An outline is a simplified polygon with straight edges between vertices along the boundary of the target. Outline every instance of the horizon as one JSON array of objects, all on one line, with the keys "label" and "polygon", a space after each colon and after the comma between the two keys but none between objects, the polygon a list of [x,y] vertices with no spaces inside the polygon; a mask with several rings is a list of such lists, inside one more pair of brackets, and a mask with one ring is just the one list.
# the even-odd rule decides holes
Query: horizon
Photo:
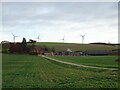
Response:
[{"label": "horizon", "polygon": [[[86,44],[99,43],[112,44],[120,44],[120,43],[111,43],[107,42],[109,43],[101,42],[96,42],[84,43],[80,42],[82,43],[77,43],[65,42],[44,42],[38,41],[40,42],[36,41],[36,43],[56,43],[67,44],[65,43],[72,44]],[[7,41],[7,42],[12,43],[21,43],[22,41],[15,42],[13,41],[9,42],[11,41]],[[28,43],[30,41],[25,41]],[[2,43],[1,41],[0,43]],[[6,40],[5,39],[5,41],[6,41]]]}]

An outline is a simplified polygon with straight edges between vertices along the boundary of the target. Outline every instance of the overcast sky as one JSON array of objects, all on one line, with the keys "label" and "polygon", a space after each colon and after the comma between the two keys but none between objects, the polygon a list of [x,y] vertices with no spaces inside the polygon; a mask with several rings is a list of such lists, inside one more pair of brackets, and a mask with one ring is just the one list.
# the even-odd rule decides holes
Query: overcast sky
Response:
[{"label": "overcast sky", "polygon": [[64,35],[65,37],[65,42],[76,43],[81,43],[82,39],[80,35],[86,34],[85,38],[84,43],[101,42],[106,42],[117,43],[118,41],[118,3],[116,2],[77,2],[73,3],[63,2],[60,3],[56,2],[57,3],[49,2],[51,3],[45,2],[46,3],[38,2],[26,2],[28,3],[22,2],[16,3],[10,2],[12,3],[3,3],[2,6],[2,21],[3,29],[0,29],[0,41],[6,40],[9,41],[13,41],[13,37],[11,33],[11,32],[15,35],[20,36],[16,38],[16,41],[21,41],[24,36],[27,40],[31,39],[35,39],[36,41],[37,36],[40,35],[41,42],[62,42],[62,39]]}]

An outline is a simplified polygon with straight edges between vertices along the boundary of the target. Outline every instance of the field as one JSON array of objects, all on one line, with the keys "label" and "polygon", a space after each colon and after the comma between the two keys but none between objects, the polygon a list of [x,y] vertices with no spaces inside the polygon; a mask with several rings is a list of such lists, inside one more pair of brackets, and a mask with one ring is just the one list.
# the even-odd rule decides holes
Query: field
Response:
[{"label": "field", "polygon": [[[68,43],[54,42],[39,42],[35,43],[36,46],[40,46],[45,47],[52,49],[54,49],[56,51],[66,51],[69,47],[73,52],[75,51],[79,51],[94,50],[105,50],[109,52],[110,52],[115,49],[119,49],[118,48],[120,45],[104,45],[90,44],[86,44],[72,43]],[[3,44],[2,47],[2,51],[8,53],[9,51],[9,49],[10,45],[6,43],[7,44]],[[32,45],[32,43],[28,43],[28,47],[30,45]],[[1,47],[1,43],[0,45]]]},{"label": "field", "polygon": [[26,55],[12,54],[3,54],[3,88],[118,88],[118,71],[113,71],[96,69],[92,69],[80,67],[77,67],[63,64],[52,61],[39,56]]},{"label": "field", "polygon": [[113,67],[114,68],[119,67],[118,64],[118,62],[114,61],[119,57],[117,56],[49,56],[49,57],[60,60],[73,63],[87,65],[93,66],[106,67]]},{"label": "field", "polygon": [[118,45],[113,45],[115,46],[111,45],[103,45],[89,44],[85,44],[71,43],[62,43],[58,42],[60,43],[56,42],[57,43],[53,42],[38,42],[34,45],[39,45],[37,46],[42,45],[40,46],[45,45],[50,48],[55,48],[56,51],[67,50],[69,48],[73,51],[80,51],[93,50],[103,50],[112,51],[114,49],[118,49]]}]

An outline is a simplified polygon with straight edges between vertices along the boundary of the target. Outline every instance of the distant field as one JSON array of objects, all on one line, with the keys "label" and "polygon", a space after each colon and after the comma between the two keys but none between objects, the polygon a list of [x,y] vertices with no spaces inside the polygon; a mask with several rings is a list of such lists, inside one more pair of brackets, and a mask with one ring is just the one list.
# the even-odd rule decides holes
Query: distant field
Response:
[{"label": "distant field", "polygon": [[35,43],[39,45],[40,44],[80,44],[78,43],[69,43],[57,42],[39,42]]},{"label": "distant field", "polygon": [[85,44],[71,43],[64,43],[50,42],[38,42],[35,44],[39,46],[40,45],[45,45],[50,48],[54,48],[57,50],[55,51],[67,50],[69,48],[73,51],[80,51],[93,50],[103,50],[112,51],[114,49],[118,49],[118,46],[117,45],[113,46],[109,45],[103,45],[89,44]]},{"label": "distant field", "polygon": [[[104,50],[111,51],[115,49],[118,49],[118,45],[104,45],[90,44],[86,44],[72,43],[67,43],[53,42],[39,42],[35,43],[35,45],[40,46],[45,46],[51,49],[53,49],[54,47],[55,51],[65,51],[69,48],[73,51],[79,51],[94,50]],[[2,48],[3,51],[7,51],[7,53],[9,49],[9,45],[3,45]],[[31,45],[31,43],[28,43],[28,45]]]},{"label": "distant field", "polygon": [[117,56],[49,56],[49,57],[64,61],[69,62],[75,63],[78,64],[88,65],[92,66],[107,67],[118,67],[118,62],[114,61],[119,57]]},{"label": "distant field", "polygon": [[2,79],[3,79],[2,85],[3,83],[3,88],[117,88],[118,86],[118,80],[117,71],[110,71],[95,69],[91,69],[80,67],[74,67],[67,65],[55,62],[44,58],[39,56],[26,55],[12,54],[3,54],[3,75]]}]

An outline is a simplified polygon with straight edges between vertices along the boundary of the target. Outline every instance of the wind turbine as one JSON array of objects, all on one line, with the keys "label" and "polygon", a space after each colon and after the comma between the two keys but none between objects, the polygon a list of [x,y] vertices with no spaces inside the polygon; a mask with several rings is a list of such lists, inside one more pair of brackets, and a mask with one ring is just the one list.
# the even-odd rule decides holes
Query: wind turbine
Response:
[{"label": "wind turbine", "polygon": [[15,42],[15,38],[20,36],[15,36],[12,32],[14,44]]},{"label": "wind turbine", "polygon": [[38,36],[37,38],[38,40],[39,43],[40,37],[38,37],[41,35],[39,35]]},{"label": "wind turbine", "polygon": [[84,41],[85,34],[84,35],[80,35],[82,38],[82,45]]},{"label": "wind turbine", "polygon": [[64,39],[65,35],[61,40],[63,40],[63,44],[65,39],[65,37]]}]

